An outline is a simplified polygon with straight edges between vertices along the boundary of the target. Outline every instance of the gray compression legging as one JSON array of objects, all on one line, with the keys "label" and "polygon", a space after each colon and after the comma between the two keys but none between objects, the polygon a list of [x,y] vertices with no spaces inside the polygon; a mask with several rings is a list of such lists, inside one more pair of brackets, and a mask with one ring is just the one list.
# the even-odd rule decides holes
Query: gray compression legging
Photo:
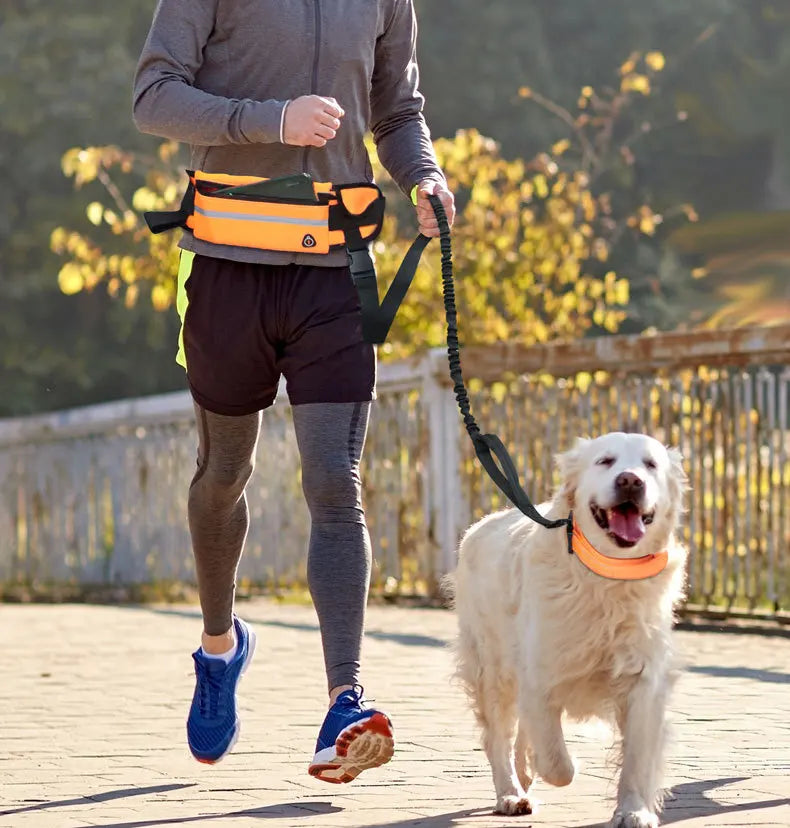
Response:
[{"label": "gray compression legging", "polygon": [[[309,587],[319,620],[329,689],[358,682],[360,652],[371,565],[371,547],[362,507],[359,465],[366,433],[370,402],[297,405],[292,411],[302,466],[302,486],[312,519],[307,571]],[[245,489],[253,469],[261,415],[225,416],[212,413],[196,405],[199,440],[198,468],[189,490],[189,519],[205,633],[220,636],[231,627],[236,573],[250,521]]]}]

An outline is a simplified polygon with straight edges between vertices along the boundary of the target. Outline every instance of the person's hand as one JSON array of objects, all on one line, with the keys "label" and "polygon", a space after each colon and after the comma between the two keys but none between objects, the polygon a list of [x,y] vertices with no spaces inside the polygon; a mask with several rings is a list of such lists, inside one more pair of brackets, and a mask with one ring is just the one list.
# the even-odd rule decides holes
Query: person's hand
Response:
[{"label": "person's hand", "polygon": [[420,233],[428,237],[439,237],[438,223],[432,205],[428,199],[428,195],[438,196],[445,210],[449,225],[452,226],[455,216],[454,197],[444,183],[433,180],[425,180],[418,185],[416,210]]},{"label": "person's hand", "polygon": [[284,143],[289,145],[322,147],[334,138],[340,126],[340,119],[345,115],[344,111],[334,98],[322,97],[315,94],[297,98],[289,102],[285,112],[283,128]]}]

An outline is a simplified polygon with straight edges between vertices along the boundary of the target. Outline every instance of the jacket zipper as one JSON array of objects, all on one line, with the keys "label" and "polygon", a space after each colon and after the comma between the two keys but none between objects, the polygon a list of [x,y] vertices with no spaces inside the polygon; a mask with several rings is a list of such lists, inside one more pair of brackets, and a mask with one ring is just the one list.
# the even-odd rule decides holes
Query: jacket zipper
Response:
[{"label": "jacket zipper", "polygon": [[[320,0],[314,0],[315,38],[315,43],[310,94],[314,95],[317,94],[318,76],[320,53],[320,45],[322,32],[321,25],[321,13]],[[308,173],[307,163],[310,147],[305,147],[303,152],[302,165],[302,172]]]}]

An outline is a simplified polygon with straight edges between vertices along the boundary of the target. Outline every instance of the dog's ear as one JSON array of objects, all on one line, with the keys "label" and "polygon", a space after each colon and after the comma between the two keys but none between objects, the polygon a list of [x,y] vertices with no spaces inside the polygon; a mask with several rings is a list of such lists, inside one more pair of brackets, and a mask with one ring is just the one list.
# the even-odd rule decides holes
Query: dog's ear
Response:
[{"label": "dog's ear", "polygon": [[677,505],[679,510],[682,511],[683,494],[688,490],[688,479],[683,466],[683,458],[681,453],[676,447],[668,447],[667,452],[670,464],[668,474],[668,480],[670,488],[670,502]]},{"label": "dog's ear", "polygon": [[556,456],[556,463],[560,477],[560,485],[559,496],[565,499],[571,509],[575,508],[575,493],[583,467],[583,454],[586,447],[591,441],[585,438],[578,438],[573,448]]}]

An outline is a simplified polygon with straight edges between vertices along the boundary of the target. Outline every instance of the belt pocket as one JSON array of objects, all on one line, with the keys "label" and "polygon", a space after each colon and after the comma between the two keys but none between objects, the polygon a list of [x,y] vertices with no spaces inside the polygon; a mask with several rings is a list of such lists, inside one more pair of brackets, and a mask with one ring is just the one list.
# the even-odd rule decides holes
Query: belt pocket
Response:
[{"label": "belt pocket", "polygon": [[279,251],[302,251],[314,253],[325,253],[329,252],[328,204],[316,204],[290,203],[280,200],[253,199],[232,199],[208,196],[195,192],[194,212],[189,223],[196,237],[212,243]]}]

